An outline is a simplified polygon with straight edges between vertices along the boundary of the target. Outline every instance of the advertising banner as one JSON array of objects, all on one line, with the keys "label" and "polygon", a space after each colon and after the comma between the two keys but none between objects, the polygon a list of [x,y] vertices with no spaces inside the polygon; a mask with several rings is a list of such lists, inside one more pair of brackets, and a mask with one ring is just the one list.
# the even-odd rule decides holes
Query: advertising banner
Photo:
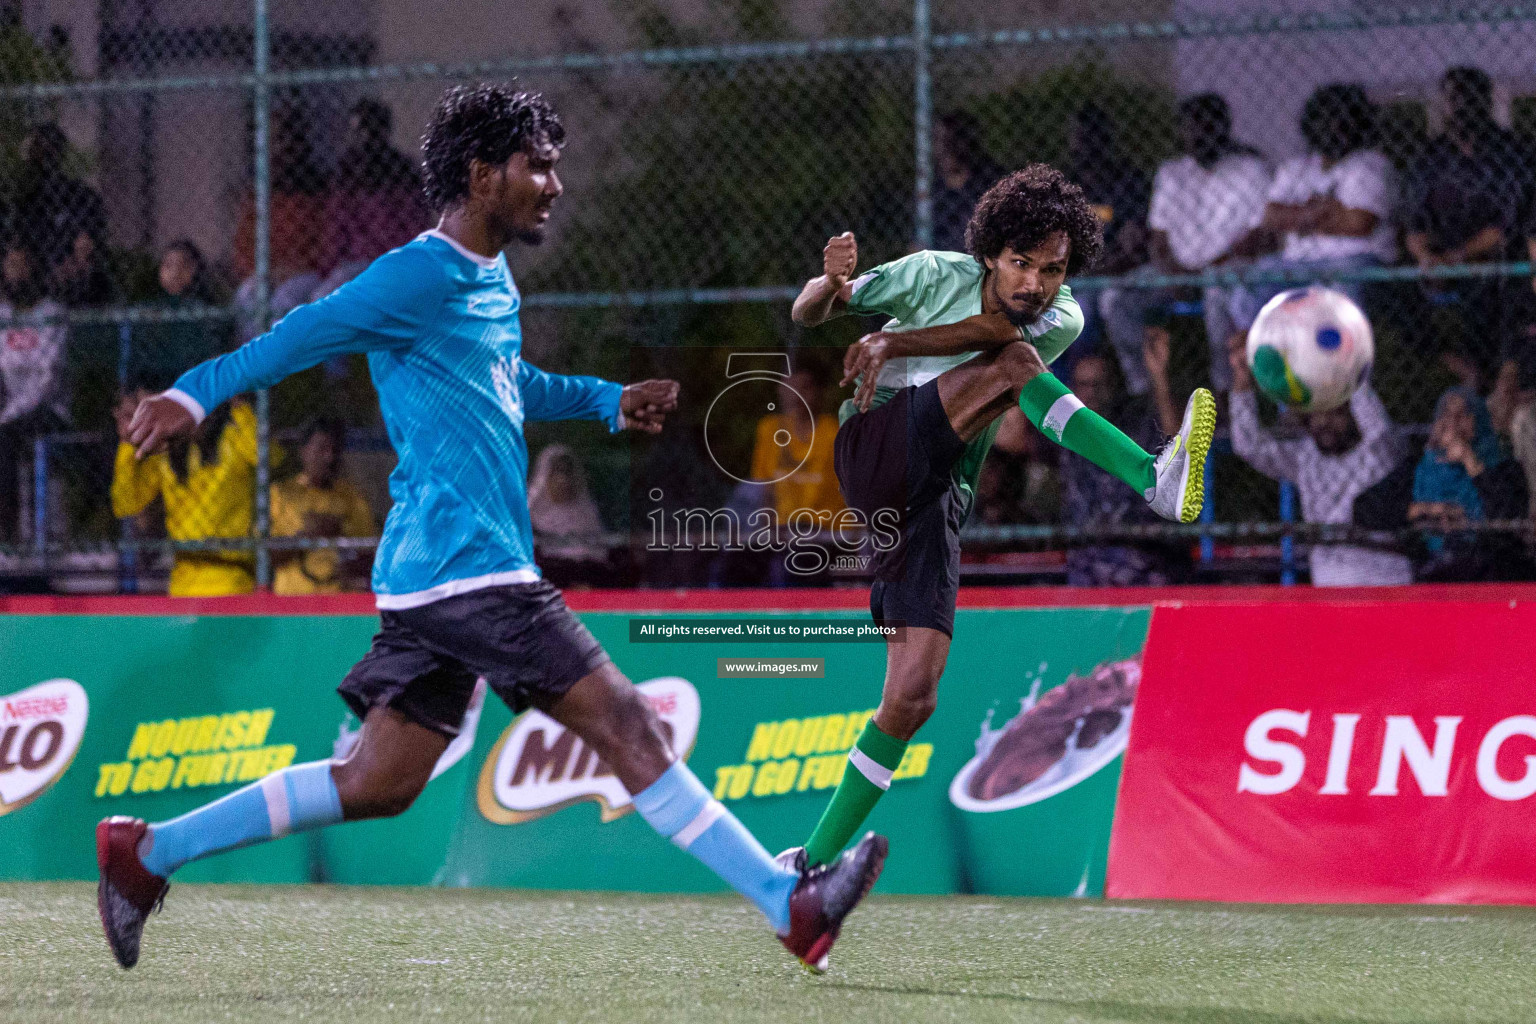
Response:
[{"label": "advertising banner", "polygon": [[[285,766],[344,752],[359,726],[332,692],[378,627],[370,616],[0,616],[0,879],[95,877],[92,827],[104,815],[128,814],[161,821]],[[1149,617],[1146,608],[961,609],[937,712],[913,742],[868,826],[891,836],[893,852],[880,887],[891,892],[1101,895],[1122,752],[1127,741]],[[492,696],[446,769],[405,816],[346,825],[192,863],[176,877],[193,881],[326,881],[689,891],[720,889],[712,874],[650,832],[609,770],[582,742],[536,710],[517,717]],[[744,628],[738,640],[657,643],[620,611],[581,616],[655,708],[676,752],[773,851],[805,841],[843,772],[853,740],[878,705],[885,643],[840,628],[869,622],[865,611],[822,613],[802,608],[791,615],[752,614],[801,638],[765,644]],[[665,619],[730,626],[746,616],[673,612]]]},{"label": "advertising banner", "polygon": [[1507,600],[1416,604],[1357,602],[1323,608],[1284,604],[1169,606],[1156,609],[1114,828],[1107,895],[1114,897],[1284,902],[1455,902],[1536,903],[1536,853],[1529,826],[1536,786],[1536,695],[1529,683],[1536,660],[1536,605]]}]

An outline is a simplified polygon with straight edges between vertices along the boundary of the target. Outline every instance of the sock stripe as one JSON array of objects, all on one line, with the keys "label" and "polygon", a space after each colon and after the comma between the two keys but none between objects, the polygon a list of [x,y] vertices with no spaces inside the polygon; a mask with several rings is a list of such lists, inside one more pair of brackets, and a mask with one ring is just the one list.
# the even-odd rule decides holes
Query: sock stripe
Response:
[{"label": "sock stripe", "polygon": [[1078,411],[1085,407],[1082,401],[1073,394],[1068,393],[1057,398],[1048,409],[1040,424],[1041,431],[1056,442],[1060,443],[1068,421]]},{"label": "sock stripe", "polygon": [[850,763],[867,779],[873,784],[882,790],[888,790],[892,781],[894,771],[879,764],[861,750],[856,747],[850,750],[849,757]]},{"label": "sock stripe", "polygon": [[687,850],[697,839],[725,814],[726,810],[721,802],[711,798],[694,818],[671,838],[672,842],[681,849]]},{"label": "sock stripe", "polygon": [[261,780],[260,785],[268,814],[271,838],[275,839],[288,835],[291,830],[291,821],[289,797],[285,770],[267,775]]}]

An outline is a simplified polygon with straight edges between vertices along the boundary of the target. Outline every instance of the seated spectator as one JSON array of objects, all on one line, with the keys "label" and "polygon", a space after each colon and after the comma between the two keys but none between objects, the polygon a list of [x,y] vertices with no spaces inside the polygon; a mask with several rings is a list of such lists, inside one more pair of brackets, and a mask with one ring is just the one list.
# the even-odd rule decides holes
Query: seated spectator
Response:
[{"label": "seated spectator", "polygon": [[1416,525],[1434,530],[1424,538],[1430,557],[1417,573],[1420,579],[1439,582],[1527,579],[1531,571],[1519,535],[1458,530],[1470,523],[1520,519],[1529,515],[1529,493],[1521,466],[1504,456],[1486,405],[1474,390],[1463,386],[1449,389],[1438,402],[1428,445],[1415,471],[1409,518]]},{"label": "seated spectator", "polygon": [[795,512],[803,508],[816,514],[823,527],[830,527],[832,517],[844,507],[833,464],[837,419],[829,413],[815,413],[821,402],[821,387],[813,371],[803,368],[795,370],[780,386],[780,409],[761,418],[756,427],[750,474],[752,480],[769,484],[779,524],[784,527]]},{"label": "seated spectator", "polygon": [[[1487,74],[1473,67],[1450,68],[1440,83],[1448,114],[1444,130],[1409,174],[1406,247],[1414,260],[1423,268],[1501,260],[1509,256],[1530,191],[1532,171],[1528,152],[1519,139],[1494,121],[1492,81]],[[1477,277],[1448,280],[1426,279],[1422,285],[1431,303],[1457,305],[1465,322],[1468,347],[1444,352],[1444,359],[1463,380],[1489,380],[1494,373],[1503,277]]]},{"label": "seated spectator", "polygon": [[[345,448],[346,426],[340,419],[322,417],[312,422],[303,433],[298,455],[301,471],[291,479],[272,486],[270,495],[271,533],[273,537],[333,538],[377,536],[378,528],[366,499],[341,473],[341,455]],[[305,551],[278,551],[273,553],[273,593],[280,595],[309,595],[368,589],[371,558],[368,552],[318,549]]]},{"label": "seated spectator", "polygon": [[969,521],[984,525],[1046,525],[1058,522],[1061,515],[1061,491],[1058,470],[1058,447],[1047,440],[1029,421],[1020,409],[1010,408],[1003,416],[989,454],[982,465],[977,481],[974,507]]},{"label": "seated spectator", "polygon": [[940,251],[966,252],[966,230],[977,202],[985,191],[1003,175],[1003,169],[986,154],[980,121],[975,115],[962,109],[942,114],[936,120],[934,138],[934,157],[937,176],[933,193],[933,249]]},{"label": "seated spectator", "polygon": [[[1109,474],[1075,453],[1060,449],[1060,466],[1063,494],[1061,521],[1064,525],[1105,528],[1159,522],[1144,500]],[[1070,549],[1067,558],[1067,583],[1073,586],[1165,585],[1178,581],[1188,568],[1188,557],[1175,546],[1151,544],[1102,544]],[[1156,451],[1168,430],[1155,417],[1145,398],[1126,395],[1110,357],[1095,353],[1080,358],[1074,368],[1070,388],[1085,406],[1111,421],[1144,448]],[[1150,340],[1144,355],[1145,371],[1156,389],[1167,390],[1167,335]]]},{"label": "seated spectator", "polygon": [[[1154,178],[1149,214],[1151,264],[1136,272],[1138,276],[1193,273],[1217,266],[1226,266],[1245,257],[1240,245],[1261,221],[1270,183],[1270,171],[1256,151],[1233,140],[1229,107],[1219,95],[1208,93],[1185,99],[1178,108],[1178,135],[1183,156],[1162,164]],[[1177,296],[1168,290],[1124,287],[1105,291],[1099,303],[1106,329],[1131,393],[1145,396],[1151,386],[1142,358],[1148,319]],[[1232,332],[1227,289],[1213,286],[1203,290],[1203,311],[1210,350],[1212,383],[1219,391],[1229,388],[1225,347]]]},{"label": "seated spectator", "polygon": [[[322,248],[327,177],[315,160],[299,108],[281,107],[274,110],[271,122],[270,145],[271,187],[269,211],[270,314],[276,318],[307,302],[321,283],[318,271]],[[255,337],[263,327],[256,323],[255,240],[255,201],[253,188],[241,199],[233,250],[233,268],[241,284],[234,300],[246,313],[241,338]]]},{"label": "seated spectator", "polygon": [[[749,478],[768,485],[780,530],[791,529],[792,520],[806,524],[808,514],[815,517],[816,530],[830,530],[834,517],[845,508],[834,469],[834,442],[838,427],[836,416],[818,410],[823,394],[815,373],[802,366],[779,384],[779,409],[761,418],[757,423]],[[796,577],[787,569],[785,559],[776,557],[770,562],[769,585],[780,586],[811,581]],[[798,528],[802,534],[810,531],[808,524]]]},{"label": "seated spectator", "polygon": [[560,444],[549,444],[539,453],[529,483],[528,498],[531,523],[535,535],[540,563],[547,575],[565,584],[601,582],[610,564],[609,554],[602,542],[604,529],[596,503],[590,495],[585,474],[572,449]]},{"label": "seated spectator", "polygon": [[80,235],[87,236],[97,254],[105,250],[107,222],[102,198],[96,190],[65,173],[64,163],[68,150],[68,139],[56,123],[47,122],[33,126],[23,141],[24,159],[14,197],[15,220],[12,225],[14,237],[22,241],[33,253],[43,280],[48,281],[59,264],[73,254]]},{"label": "seated spectator", "polygon": [[[1257,394],[1246,358],[1243,334],[1232,338],[1230,361],[1233,383],[1230,404],[1233,451],[1256,470],[1273,479],[1294,482],[1300,497],[1304,523],[1352,524],[1358,498],[1389,475],[1402,462],[1406,446],[1369,381],[1361,385],[1345,408],[1304,415],[1305,437],[1280,439],[1259,425]],[[1410,561],[1401,553],[1353,545],[1317,544],[1310,549],[1310,572],[1314,586],[1369,586],[1400,585],[1413,582]]]},{"label": "seated spectator", "polygon": [[[1282,162],[1270,187],[1268,202],[1254,242],[1256,248],[1272,247],[1278,239],[1281,252],[1256,261],[1255,269],[1286,269],[1324,276],[1397,261],[1396,229],[1393,222],[1398,190],[1396,174],[1389,159],[1377,147],[1376,111],[1361,86],[1337,84],[1320,87],[1307,101],[1299,124],[1309,152]],[[1234,288],[1230,309],[1236,328],[1247,331],[1266,301],[1296,284],[1255,284]],[[1360,281],[1341,281],[1331,286],[1360,301]]]},{"label": "seated spectator", "polygon": [[346,144],[325,201],[324,238],[318,267],[324,278],[313,296],[318,299],[357,275],[376,257],[407,242],[429,226],[419,175],[412,161],[390,144],[393,121],[391,109],[377,100],[362,99],[350,111]]},{"label": "seated spectator", "polygon": [[[208,414],[191,439],[172,439],[168,449],[139,461],[125,438],[139,396],[130,396],[117,406],[118,447],[111,489],[113,513],[121,519],[141,514],[158,496],[164,499],[166,535],[175,542],[250,537],[254,520],[257,432],[256,416],[247,402],[226,403]],[[250,553],[231,551],[176,552],[168,590],[170,596],[215,596],[248,593],[254,589],[254,563]]]},{"label": "seated spectator", "polygon": [[[1097,105],[1089,103],[1078,109],[1070,125],[1065,175],[1083,189],[1103,225],[1104,249],[1092,273],[1107,276],[1126,274],[1148,263],[1148,230],[1146,226],[1151,186],[1147,174],[1123,152],[1112,117]],[[1103,330],[1098,308],[1098,293],[1075,287],[1073,293],[1085,315],[1084,333],[1058,364],[1069,374],[1074,356],[1098,343]]]},{"label": "seated spectator", "polygon": [[[170,387],[178,376],[195,365],[227,348],[230,340],[228,327],[224,322],[210,319],[146,321],[133,326],[127,373],[129,385],[155,393]],[[161,253],[157,277],[157,291],[151,303],[168,311],[197,311],[218,305],[220,301],[212,276],[200,250],[190,239],[171,242]]]},{"label": "seated spectator", "polygon": [[118,290],[108,270],[104,254],[97,241],[89,232],[82,230],[75,237],[67,253],[53,268],[49,276],[49,292],[56,299],[71,308],[107,305],[118,299]]},{"label": "seated spectator", "polygon": [[6,246],[0,268],[0,543],[19,540],[20,462],[32,460],[33,444],[36,437],[63,429],[69,421],[68,394],[64,376],[67,328],[58,318],[65,312],[59,304],[45,297],[41,271],[33,252],[17,242]]}]

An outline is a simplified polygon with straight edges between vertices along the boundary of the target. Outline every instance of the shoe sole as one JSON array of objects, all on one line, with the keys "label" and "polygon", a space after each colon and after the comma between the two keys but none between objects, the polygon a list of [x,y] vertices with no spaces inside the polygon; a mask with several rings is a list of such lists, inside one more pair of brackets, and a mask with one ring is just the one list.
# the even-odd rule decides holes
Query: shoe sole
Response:
[{"label": "shoe sole", "polygon": [[125,951],[121,950],[114,938],[113,931],[109,923],[108,904],[108,878],[110,863],[110,845],[108,823],[104,821],[98,824],[96,831],[96,848],[99,874],[98,887],[98,914],[106,940],[115,959],[123,969],[131,969],[137,963],[137,958],[129,961]]},{"label": "shoe sole", "polygon": [[1217,415],[1214,399],[1210,391],[1204,388],[1197,388],[1191,396],[1193,421],[1186,444],[1186,457],[1188,468],[1180,509],[1180,522],[1186,524],[1196,522],[1203,508],[1204,496],[1203,480],[1206,460],[1214,434]]},{"label": "shoe sole", "polygon": [[[818,938],[800,961],[805,970],[814,975],[824,974],[828,966],[830,950],[840,934],[841,919],[835,927]],[[853,902],[853,906],[843,915],[843,920],[863,901],[879,878],[888,853],[888,838],[877,834],[871,843],[872,851],[872,864],[866,875],[858,896]]]}]

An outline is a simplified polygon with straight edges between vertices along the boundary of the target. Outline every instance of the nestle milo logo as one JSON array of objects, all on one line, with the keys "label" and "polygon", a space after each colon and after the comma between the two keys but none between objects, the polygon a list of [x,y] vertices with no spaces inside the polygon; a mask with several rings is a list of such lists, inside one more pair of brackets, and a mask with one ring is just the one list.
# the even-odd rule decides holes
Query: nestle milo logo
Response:
[{"label": "nestle milo logo", "polygon": [[88,718],[88,698],[82,686],[70,679],[52,679],[0,698],[0,816],[17,810],[41,794],[68,769],[81,743]]},{"label": "nestle milo logo", "polygon": [[[477,791],[478,807],[488,820],[502,824],[516,824],[534,820],[578,802],[592,801],[600,805],[602,822],[612,821],[632,810],[631,796],[604,761],[574,733],[539,711],[529,711],[513,719],[483,764]],[[684,760],[691,751],[699,730],[700,702],[696,689],[681,677],[663,677],[643,682],[636,687],[656,712],[675,755]]]}]

